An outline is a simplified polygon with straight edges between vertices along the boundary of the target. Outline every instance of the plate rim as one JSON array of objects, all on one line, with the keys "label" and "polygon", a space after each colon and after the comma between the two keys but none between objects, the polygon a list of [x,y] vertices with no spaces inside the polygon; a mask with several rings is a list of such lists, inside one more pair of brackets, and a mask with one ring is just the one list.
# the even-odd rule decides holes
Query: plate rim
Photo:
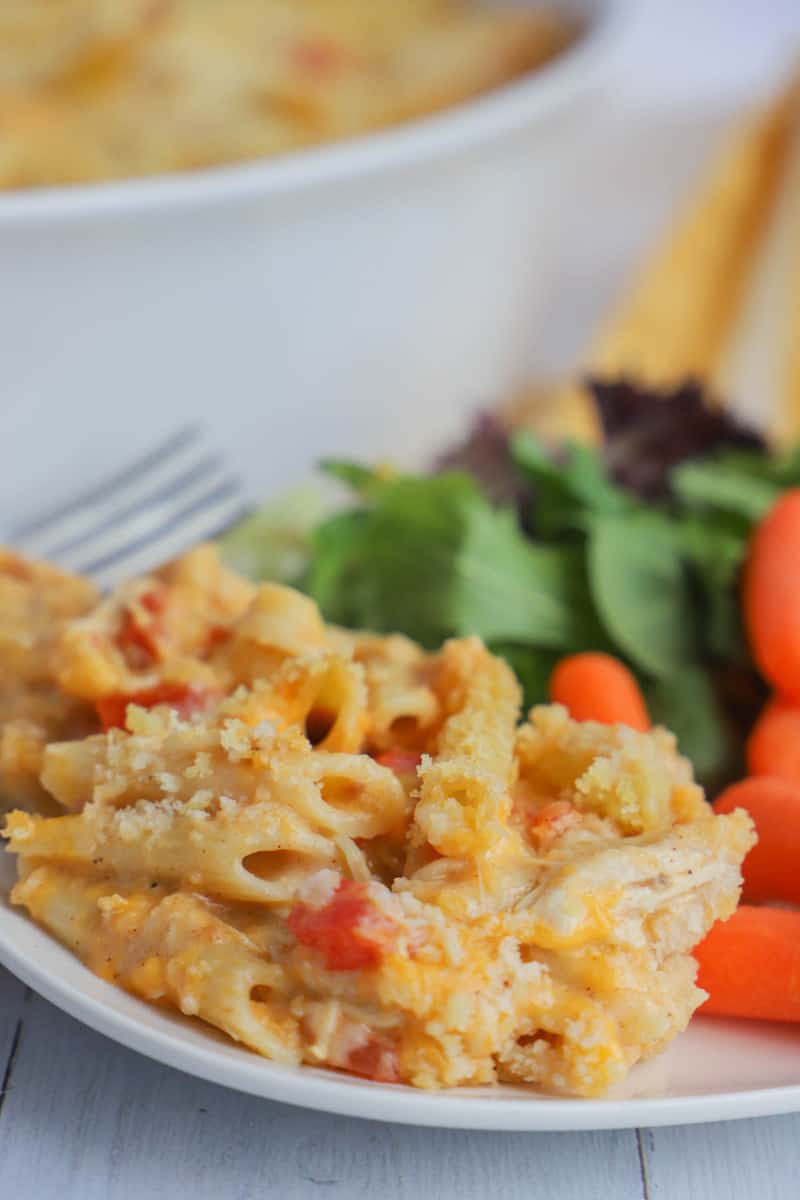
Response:
[{"label": "plate rim", "polygon": [[[241,1062],[221,1058],[213,1040],[205,1047],[195,1046],[102,1002],[31,958],[13,944],[5,917],[29,923],[4,905],[0,911],[0,963],[25,984],[80,1023],[132,1051],[194,1077],[256,1097],[341,1116],[424,1127],[514,1132],[594,1131],[693,1124],[800,1112],[800,1083],[685,1096],[639,1097],[616,1099],[573,1099],[538,1095],[532,1099],[478,1094],[479,1089],[456,1089],[432,1092],[350,1078],[332,1073],[326,1079],[307,1066],[288,1067],[242,1051]],[[29,930],[68,956],[78,971],[84,972],[101,993],[108,989],[110,999],[119,998],[120,990],[91,973],[66,947],[36,925]],[[152,1015],[152,1006],[124,991],[125,999]]]}]

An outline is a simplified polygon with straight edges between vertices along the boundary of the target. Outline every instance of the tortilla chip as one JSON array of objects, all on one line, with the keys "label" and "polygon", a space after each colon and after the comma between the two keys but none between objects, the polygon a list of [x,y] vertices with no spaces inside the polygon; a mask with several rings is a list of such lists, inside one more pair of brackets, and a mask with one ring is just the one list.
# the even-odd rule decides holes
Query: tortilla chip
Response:
[{"label": "tortilla chip", "polygon": [[592,373],[609,376],[624,374],[652,387],[671,387],[687,377],[709,378],[714,372],[723,343],[742,298],[781,180],[793,123],[800,105],[800,78],[794,78],[773,103],[735,130],[687,211],[680,216],[655,254],[649,259],[621,307],[614,314],[588,357]]},{"label": "tortilla chip", "polygon": [[589,389],[576,382],[570,385],[552,383],[532,383],[517,391],[500,410],[498,415],[505,426],[511,430],[528,429],[546,442],[556,444],[569,439],[597,444],[601,439],[601,425],[594,400]]}]

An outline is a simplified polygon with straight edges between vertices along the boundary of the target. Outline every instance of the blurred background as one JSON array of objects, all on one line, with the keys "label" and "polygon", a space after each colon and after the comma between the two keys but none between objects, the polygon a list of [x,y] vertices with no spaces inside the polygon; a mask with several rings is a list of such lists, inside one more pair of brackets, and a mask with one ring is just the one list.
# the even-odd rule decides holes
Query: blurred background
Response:
[{"label": "blurred background", "polygon": [[768,99],[800,58],[800,6],[791,0],[769,0],[762,6],[743,0],[669,0],[633,0],[628,7],[629,23],[618,48],[615,76],[592,113],[591,123],[575,134],[575,171],[581,187],[564,188],[562,257],[553,304],[533,353],[543,365],[552,354],[553,366],[561,369],[585,343],[608,306],[616,300],[632,269],[662,231],[677,205],[686,199],[720,141],[749,108]]},{"label": "blurred background", "polygon": [[[225,225],[211,199],[182,210],[165,197],[168,219],[160,221],[160,195],[133,212],[123,201],[63,209],[34,203],[28,214],[23,193],[0,199],[0,351],[4,439],[11,452],[0,478],[0,511],[28,516],[74,493],[77,480],[110,471],[188,420],[201,420],[240,470],[251,495],[270,495],[303,474],[322,452],[421,458],[454,435],[470,413],[505,398],[498,393],[565,371],[579,358],[598,322],[701,169],[731,119],[771,93],[791,66],[800,45],[800,6],[796,0],[669,0],[629,0],[593,98],[578,103],[570,115],[530,134],[526,154],[546,167],[530,177],[530,196],[508,201],[509,222],[483,245],[470,224],[482,204],[493,226],[509,172],[521,173],[486,145],[460,161],[462,205],[451,205],[439,183],[421,174],[388,189],[371,175],[356,194],[342,181],[327,191],[319,207],[273,196],[268,207],[251,198]],[[503,303],[513,307],[513,337],[492,332],[481,346],[482,321],[490,329],[508,264],[533,252],[537,255]],[[445,314],[462,306],[464,319],[449,328]],[[415,260],[435,267],[438,274],[410,269]],[[425,206],[441,215],[428,229]],[[398,243],[384,258],[388,236]]]}]

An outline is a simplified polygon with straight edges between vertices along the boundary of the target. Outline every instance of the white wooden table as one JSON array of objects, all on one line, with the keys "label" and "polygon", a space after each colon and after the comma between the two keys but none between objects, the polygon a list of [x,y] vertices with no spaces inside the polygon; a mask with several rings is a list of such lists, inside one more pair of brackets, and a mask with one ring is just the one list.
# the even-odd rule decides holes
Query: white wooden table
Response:
[{"label": "white wooden table", "polygon": [[567,1134],[497,1134],[409,1128],[318,1114],[245,1096],[182,1075],[102,1039],[27,990],[6,972],[0,974],[0,1197],[39,1200],[254,1200],[269,1197],[291,1200],[323,1195],[326,1200],[448,1200],[485,1200],[489,1196],[515,1200],[790,1200],[799,1194],[800,1116],[673,1129]]},{"label": "white wooden table", "polygon": [[[588,1134],[487,1134],[406,1128],[320,1115],[239,1095],[179,1074],[119,1047],[86,1029],[37,997],[0,968],[0,1200],[206,1200],[248,1200],[255,1197],[405,1200],[483,1200],[488,1196],[525,1200],[792,1200],[800,1195],[800,1116],[666,1130]],[[745,95],[757,90],[789,49],[788,36],[800,33],[799,0],[669,0],[640,0],[641,15],[630,42],[623,82],[590,133],[570,208],[568,181],[565,190],[562,285],[553,302],[553,329],[539,329],[533,349],[556,345],[560,354],[574,350],[621,277],[635,251],[655,230],[727,112]],[[0,506],[5,513],[21,503],[29,507],[73,488],[74,463],[84,461],[89,443],[108,463],[135,451],[135,431],[111,423],[107,411],[66,413],[45,397],[36,411],[20,412],[1,400],[4,440],[15,451],[0,477]],[[254,488],[261,482],[258,447],[231,444],[233,396],[216,433],[241,462]],[[191,412],[191,398],[152,397],[152,419],[176,423]],[[54,433],[43,446],[41,430],[49,427]]]}]

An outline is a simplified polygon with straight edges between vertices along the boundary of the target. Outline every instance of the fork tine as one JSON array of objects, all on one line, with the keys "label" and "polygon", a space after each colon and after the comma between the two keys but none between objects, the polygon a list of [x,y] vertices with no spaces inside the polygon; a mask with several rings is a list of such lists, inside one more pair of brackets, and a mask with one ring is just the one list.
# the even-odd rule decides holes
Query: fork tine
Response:
[{"label": "fork tine", "polygon": [[227,469],[222,457],[207,446],[200,426],[189,426],[177,432],[145,455],[53,513],[20,527],[12,540],[24,553],[51,559],[65,568],[91,576],[105,589],[127,577],[149,571],[198,542],[216,536],[245,514],[247,508],[240,483]]},{"label": "fork tine", "polygon": [[149,521],[147,527],[139,525],[125,543],[97,559],[76,564],[75,570],[90,576],[105,590],[124,579],[151,570],[198,542],[216,537],[245,514],[246,508],[237,480],[229,478],[165,517],[162,511],[160,523],[155,526]]},{"label": "fork tine", "polygon": [[202,443],[202,433],[199,426],[190,426],[181,430],[127,467],[58,509],[18,528],[9,539],[32,556],[51,557],[63,547],[77,548],[84,538],[90,537],[98,523],[98,506],[113,502],[118,510],[131,508],[159,486],[167,486],[169,480],[197,466],[207,452]]},{"label": "fork tine", "polygon": [[51,548],[49,555],[53,560],[90,562],[103,557],[117,549],[123,541],[128,541],[151,528],[156,528],[177,511],[215,486],[231,478],[220,456],[208,455],[198,462],[132,503],[127,501],[121,506],[115,503],[113,509],[96,518],[94,526],[85,528],[80,535]]}]

